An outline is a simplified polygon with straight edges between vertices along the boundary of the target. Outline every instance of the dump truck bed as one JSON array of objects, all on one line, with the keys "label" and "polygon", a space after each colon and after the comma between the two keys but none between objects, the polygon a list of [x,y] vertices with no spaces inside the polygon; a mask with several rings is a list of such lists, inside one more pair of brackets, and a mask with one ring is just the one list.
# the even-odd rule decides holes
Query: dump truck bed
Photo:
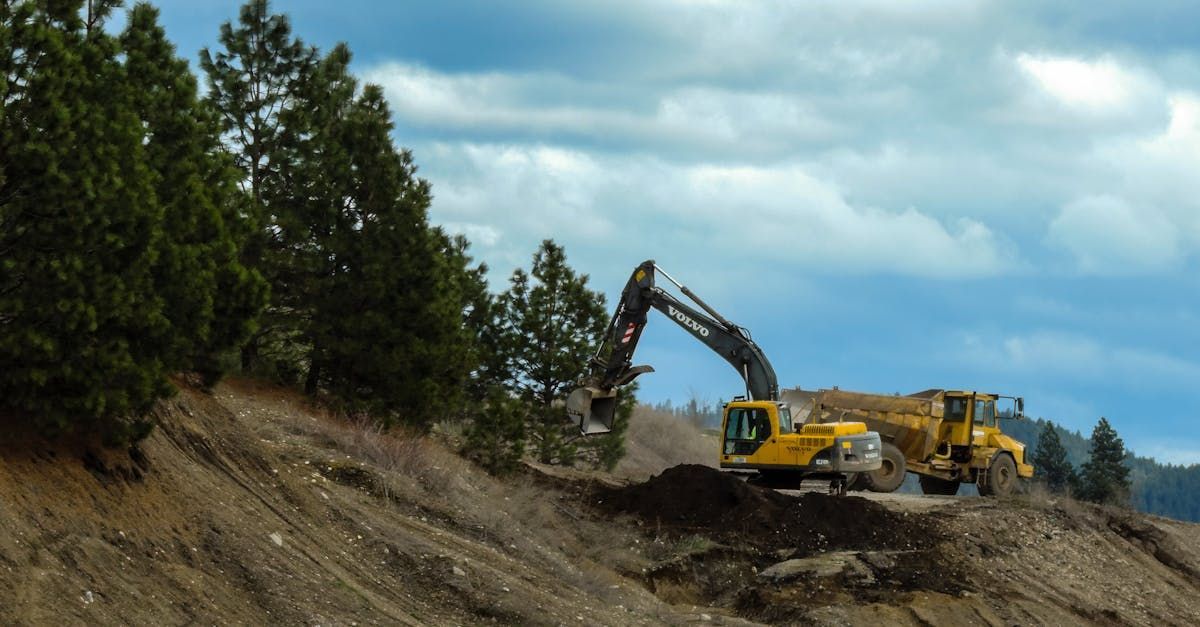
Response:
[{"label": "dump truck bed", "polygon": [[782,391],[783,401],[790,403],[796,422],[819,423],[838,421],[864,422],[869,430],[880,432],[881,440],[892,443],[910,460],[926,460],[933,454],[942,422],[944,390],[928,390],[909,396],[894,396],[854,392],[834,389],[813,392],[793,389]]}]

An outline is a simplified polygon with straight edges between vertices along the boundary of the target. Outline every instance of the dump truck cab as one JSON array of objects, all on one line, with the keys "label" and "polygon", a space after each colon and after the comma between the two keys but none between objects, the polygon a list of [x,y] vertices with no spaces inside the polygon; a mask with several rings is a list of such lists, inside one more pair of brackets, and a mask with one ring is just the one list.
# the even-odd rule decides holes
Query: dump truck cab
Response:
[{"label": "dump truck cab", "polygon": [[[1022,411],[1023,399],[970,391],[941,391],[943,417],[938,429],[938,445],[934,455],[962,462],[976,460],[975,467],[981,466],[980,459],[989,460],[996,453],[1004,451],[1012,456],[1022,477],[1031,477],[1034,469],[1025,462],[1025,445],[1002,432],[1001,420],[1019,417]],[[1000,407],[1001,401],[1007,398],[1014,402],[1014,408],[1005,410]],[[936,414],[938,402],[934,400],[934,410]]]},{"label": "dump truck cab", "polygon": [[880,449],[878,435],[870,432],[862,422],[850,422],[794,426],[788,404],[781,402],[736,400],[726,405],[723,412],[720,468],[781,473],[803,469],[803,477],[819,477],[873,470],[879,466]]},{"label": "dump truck cab", "polygon": [[970,437],[970,456],[971,467],[976,473],[987,472],[998,454],[1012,457],[1017,475],[1022,478],[1032,478],[1034,471],[1033,466],[1029,464],[1025,456],[1025,445],[1002,432],[1002,420],[1020,417],[1023,410],[1023,399],[1013,398],[1014,405],[1010,411],[1001,410],[1000,402],[1007,397],[977,392],[946,392],[947,403],[953,398],[965,400],[968,406],[970,417],[968,422],[971,428]]}]

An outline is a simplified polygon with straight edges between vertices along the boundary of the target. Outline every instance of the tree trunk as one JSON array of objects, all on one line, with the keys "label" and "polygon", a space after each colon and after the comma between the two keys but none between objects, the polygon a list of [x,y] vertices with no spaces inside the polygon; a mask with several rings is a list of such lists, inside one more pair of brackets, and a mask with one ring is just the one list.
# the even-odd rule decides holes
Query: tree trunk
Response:
[{"label": "tree trunk", "polygon": [[316,356],[316,348],[310,354],[310,366],[305,380],[304,391],[306,395],[313,396],[317,393],[321,375],[321,365]]},{"label": "tree trunk", "polygon": [[249,373],[252,369],[258,359],[258,353],[257,338],[252,338],[241,348],[241,369],[243,373]]}]

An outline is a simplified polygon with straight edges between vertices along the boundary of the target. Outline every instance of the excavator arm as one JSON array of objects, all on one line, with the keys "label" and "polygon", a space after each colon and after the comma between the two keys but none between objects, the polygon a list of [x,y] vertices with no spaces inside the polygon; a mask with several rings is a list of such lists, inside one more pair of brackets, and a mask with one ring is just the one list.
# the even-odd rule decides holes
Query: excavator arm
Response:
[{"label": "excavator arm", "polygon": [[[636,267],[625,287],[602,344],[591,362],[590,376],[584,386],[573,391],[567,401],[568,414],[585,435],[609,432],[615,416],[617,390],[653,368],[646,365],[634,366],[632,358],[647,322],[649,309],[658,310],[733,366],[745,382],[748,397],[753,400],[778,400],[778,383],[772,366],[747,330],[728,321],[697,296],[656,265],[652,259]],[[687,304],[655,284],[656,274],[660,274],[673,284],[700,309]]]}]

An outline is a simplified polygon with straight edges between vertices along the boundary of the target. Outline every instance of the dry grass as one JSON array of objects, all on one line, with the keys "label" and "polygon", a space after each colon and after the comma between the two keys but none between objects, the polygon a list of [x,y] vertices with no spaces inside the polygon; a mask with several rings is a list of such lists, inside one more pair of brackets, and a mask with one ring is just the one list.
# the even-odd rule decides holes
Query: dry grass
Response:
[{"label": "dry grass", "polygon": [[719,545],[710,539],[699,535],[690,535],[679,537],[661,534],[655,537],[647,546],[646,553],[649,558],[657,562],[671,561],[687,556],[703,554]]},{"label": "dry grass", "polygon": [[[474,468],[466,461],[426,435],[398,427],[386,430],[367,417],[347,420],[327,415],[314,423],[315,434],[326,440],[331,447],[370,464],[388,475],[388,484],[394,484],[396,479],[403,479],[429,493],[446,494],[471,490],[467,482]],[[388,492],[393,490],[395,485],[387,485]]]},{"label": "dry grass", "polygon": [[719,444],[714,436],[707,435],[692,425],[666,412],[657,411],[647,405],[639,405],[633,413],[626,439],[627,455],[616,467],[616,474],[635,479],[644,479],[680,464],[698,464],[716,466]]},{"label": "dry grass", "polygon": [[605,597],[614,583],[611,566],[618,565],[638,571],[646,561],[632,552],[625,542],[615,542],[610,525],[579,515],[576,504],[558,502],[559,495],[530,482],[505,482],[496,479],[452,451],[441,428],[436,435],[428,436],[398,428],[383,430],[369,420],[348,420],[326,413],[312,423],[312,433],[328,447],[375,468],[377,485],[389,499],[410,500],[429,510],[440,511],[491,544],[519,554],[576,587]]},{"label": "dry grass", "polygon": [[[534,573],[565,585],[554,593],[574,598],[581,606],[598,603],[640,616],[658,616],[665,622],[679,622],[674,610],[621,575],[642,573],[653,565],[655,553],[686,554],[703,548],[697,540],[673,541],[663,537],[660,546],[651,546],[644,529],[597,515],[587,508],[588,490],[572,486],[585,485],[590,473],[562,467],[548,473],[534,467],[506,480],[493,477],[455,452],[458,424],[437,424],[429,435],[397,429],[384,431],[368,420],[349,420],[295,393],[247,381],[234,381],[217,393],[261,440],[289,450],[287,462],[307,473],[311,469],[327,479],[362,492],[357,508],[374,496],[392,513],[376,519],[373,525],[386,526],[388,518],[420,521],[406,530],[437,526],[436,539],[470,555],[472,560],[485,561],[497,551],[513,558],[519,570],[512,574],[529,583],[506,581],[513,594],[542,599],[528,575]],[[708,447],[701,432],[672,416],[639,410],[629,431],[631,461],[644,467],[650,457],[649,473],[683,462],[704,462],[715,454],[716,444]],[[648,453],[673,442],[674,452]],[[604,483],[619,483],[604,474],[592,478]],[[488,547],[466,551],[471,546]],[[534,478],[545,473],[545,481]]]},{"label": "dry grass", "polygon": [[[655,549],[675,553],[690,550],[673,542],[654,548],[638,532],[617,531],[608,519],[597,519],[581,510],[580,504],[561,500],[575,496],[532,481],[499,481],[454,452],[455,425],[437,424],[431,436],[395,428],[385,431],[369,420],[350,420],[285,393],[286,398],[268,398],[268,416],[288,433],[301,437],[327,451],[329,457],[320,461],[328,474],[355,481],[360,477],[389,501],[403,509],[415,506],[449,522],[470,536],[521,559],[595,599],[613,603],[629,602],[622,579],[615,572],[640,572],[651,564]],[[692,426],[669,415],[640,408],[634,415],[629,433],[630,458],[624,463],[649,474],[680,463],[710,463],[717,444],[708,445],[706,437]],[[656,600],[648,599],[653,605],[643,610],[662,610]],[[279,428],[262,425],[264,430]]]}]

